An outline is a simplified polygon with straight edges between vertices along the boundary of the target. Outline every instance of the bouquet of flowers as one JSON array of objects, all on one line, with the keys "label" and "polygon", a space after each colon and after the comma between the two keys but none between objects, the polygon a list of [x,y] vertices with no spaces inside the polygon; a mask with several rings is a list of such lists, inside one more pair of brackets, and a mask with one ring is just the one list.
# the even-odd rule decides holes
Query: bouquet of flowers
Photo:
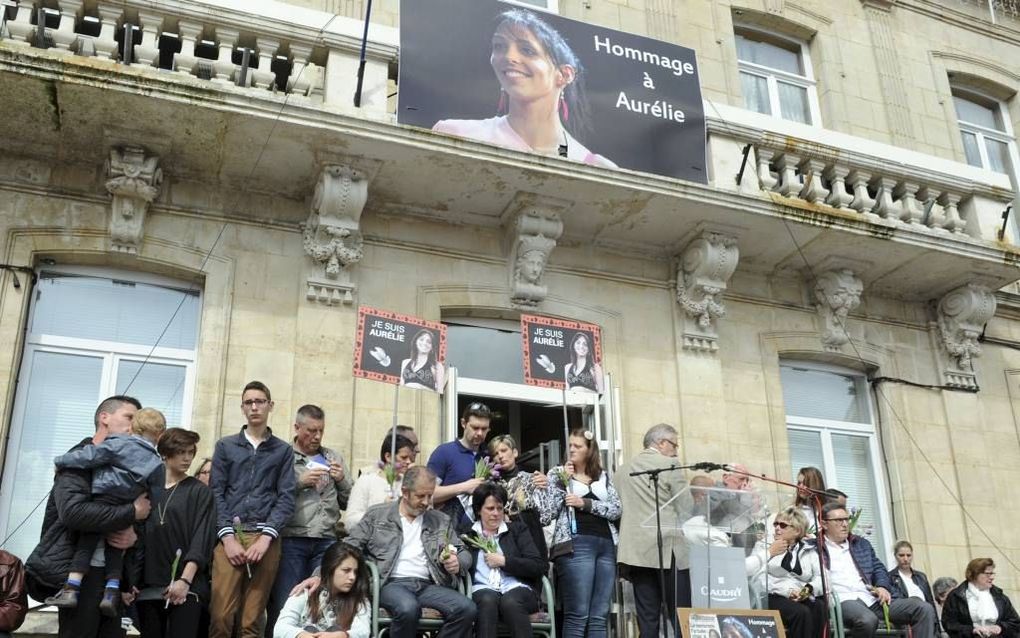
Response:
[{"label": "bouquet of flowers", "polygon": [[500,478],[500,466],[492,460],[488,455],[476,461],[473,477],[485,480],[495,480]]},{"label": "bouquet of flowers", "polygon": [[391,495],[396,496],[396,490],[395,485],[399,477],[399,473],[397,467],[392,463],[385,463],[378,460],[377,465],[380,470],[390,489]]},{"label": "bouquet of flowers", "polygon": [[[484,533],[480,535],[461,535],[461,539],[467,544],[479,549],[485,553],[499,553],[499,546],[497,537],[495,535],[489,536]],[[499,589],[502,579],[501,568],[494,567],[489,570],[489,578],[488,582],[489,586],[495,589]]]},{"label": "bouquet of flowers", "polygon": [[[863,512],[863,508],[858,507],[850,508],[849,532],[853,533],[858,526],[859,520]],[[857,535],[870,536],[873,530],[873,525],[867,524],[861,524]]]},{"label": "bouquet of flowers", "polygon": [[[570,479],[570,475],[563,466],[561,466],[554,469],[553,472],[556,478],[562,485],[564,490],[569,494]],[[567,513],[570,526],[570,530],[572,534],[577,534],[576,519],[573,511],[571,508],[567,508]]]},{"label": "bouquet of flowers", "polygon": [[[232,520],[235,537],[242,546],[246,549],[248,548],[248,541],[247,536],[243,529],[239,516],[234,516]],[[245,566],[249,580],[252,576],[250,563],[245,562]]]},{"label": "bouquet of flowers", "polygon": [[444,562],[452,555],[456,554],[456,548],[453,544],[449,543],[449,538],[448,531],[445,531],[443,537],[443,545],[440,554],[440,561]]}]

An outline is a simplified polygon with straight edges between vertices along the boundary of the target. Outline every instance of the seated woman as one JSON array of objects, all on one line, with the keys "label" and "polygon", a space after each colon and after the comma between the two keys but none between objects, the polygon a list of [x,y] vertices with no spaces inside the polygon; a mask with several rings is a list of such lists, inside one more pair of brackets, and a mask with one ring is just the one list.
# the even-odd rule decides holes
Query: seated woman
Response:
[{"label": "seated woman", "polygon": [[371,608],[369,602],[369,576],[367,567],[358,551],[340,541],[328,548],[322,558],[320,585],[310,592],[303,592],[287,599],[274,628],[273,638],[369,638],[371,631]]},{"label": "seated woman", "polygon": [[[895,596],[906,598],[914,597],[929,603],[935,610],[935,602],[932,590],[929,584],[927,576],[922,572],[912,567],[913,553],[912,545],[907,540],[900,540],[894,546],[894,554],[898,566],[888,572],[893,589],[889,591]],[[938,625],[936,618],[936,630]]]},{"label": "seated woman", "polygon": [[545,557],[548,552],[543,526],[550,524],[555,517],[554,507],[550,501],[548,489],[549,485],[548,478],[541,472],[529,473],[521,470],[517,464],[519,452],[516,440],[511,435],[498,435],[489,442],[489,453],[499,467],[500,473],[499,483],[506,488],[509,499],[506,514],[510,520],[519,520],[527,524],[539,553]]},{"label": "seated woman", "polygon": [[[548,569],[547,559],[536,548],[529,529],[522,521],[507,522],[505,512],[508,496],[502,485],[488,482],[479,486],[472,494],[472,506],[476,521],[473,527],[474,536],[464,538],[474,548],[471,572],[473,581],[472,598],[477,605],[476,636],[480,638],[496,638],[500,620],[509,626],[512,637],[521,638],[532,635],[529,615],[538,611],[539,606],[536,592],[541,588],[541,579]],[[480,545],[488,545],[485,551]]]},{"label": "seated woman", "polygon": [[803,511],[794,506],[778,512],[773,523],[775,540],[770,546],[767,566],[768,582],[768,607],[779,612],[789,638],[812,638],[822,635],[827,612],[824,600],[820,597],[822,592],[822,574],[816,549],[804,541],[808,523]]},{"label": "seated woman", "polygon": [[950,592],[945,601],[942,613],[942,623],[944,631],[952,638],[963,638],[997,636],[1004,638],[1015,638],[1020,635],[1020,618],[1009,599],[1002,590],[994,585],[995,567],[992,558],[976,558],[968,563],[965,573],[966,581]]},{"label": "seated woman", "polygon": [[[393,444],[392,435],[386,435],[380,450],[380,463],[364,468],[351,489],[344,517],[344,525],[349,531],[358,523],[370,507],[395,500],[399,496],[401,478],[406,468],[414,464],[415,458],[414,444],[410,439],[398,434],[396,438],[396,463],[390,468]],[[391,472],[394,478],[392,486],[387,477],[387,472]]]}]

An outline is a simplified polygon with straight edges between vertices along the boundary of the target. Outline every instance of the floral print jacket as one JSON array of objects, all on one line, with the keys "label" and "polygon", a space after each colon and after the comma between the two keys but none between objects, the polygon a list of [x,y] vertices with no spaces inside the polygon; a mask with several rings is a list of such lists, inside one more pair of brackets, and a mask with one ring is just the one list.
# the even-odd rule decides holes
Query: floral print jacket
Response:
[{"label": "floral print jacket", "polygon": [[[565,473],[561,465],[551,469],[548,474],[549,484],[548,497],[555,512],[556,522],[550,553],[550,559],[573,552],[569,512],[572,508],[567,507],[564,502],[568,489],[579,495],[587,493],[589,486],[579,481],[571,479],[569,487],[564,485],[560,477]],[[597,480],[593,481],[590,486],[592,492],[597,496],[599,500],[585,499],[584,511],[608,520],[614,544],[618,543],[618,532],[616,522],[620,519],[622,511],[621,502],[616,489],[607,473],[603,471]]]}]

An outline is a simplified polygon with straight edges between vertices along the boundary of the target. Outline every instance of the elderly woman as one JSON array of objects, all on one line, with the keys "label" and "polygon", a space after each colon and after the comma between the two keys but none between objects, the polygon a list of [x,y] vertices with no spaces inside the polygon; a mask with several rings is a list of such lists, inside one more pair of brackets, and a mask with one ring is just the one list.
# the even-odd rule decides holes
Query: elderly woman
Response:
[{"label": "elderly woman", "polygon": [[498,464],[500,471],[499,482],[504,485],[508,494],[507,515],[509,519],[522,521],[528,526],[536,546],[542,556],[546,556],[548,552],[543,527],[551,523],[555,516],[555,509],[550,499],[548,489],[549,485],[548,478],[541,472],[530,473],[521,470],[517,463],[519,449],[516,441],[511,435],[500,435],[493,438],[489,445],[490,456]]},{"label": "elderly woman", "polygon": [[773,522],[775,539],[769,547],[767,568],[768,580],[768,607],[779,612],[789,638],[814,638],[822,635],[826,616],[826,608],[822,595],[822,574],[818,556],[814,546],[804,541],[809,524],[803,512],[795,505],[777,513]]},{"label": "elderly woman", "polygon": [[959,583],[955,578],[949,577],[938,577],[932,584],[933,597],[934,597],[937,618],[939,621],[939,631],[938,636],[948,638],[948,634],[944,630],[941,624],[942,612],[946,599],[951,591],[957,587]]},{"label": "elderly woman", "polygon": [[538,598],[536,592],[540,591],[542,575],[548,570],[548,562],[535,546],[531,533],[526,524],[519,521],[508,522],[506,516],[507,490],[499,484],[487,482],[480,485],[472,494],[472,506],[475,518],[472,535],[464,538],[474,548],[471,571],[473,582],[471,595],[479,610],[475,626],[477,638],[496,638],[500,619],[506,624],[515,638],[521,638],[532,635],[529,615],[538,611]]},{"label": "elderly woman", "polygon": [[995,567],[992,558],[978,558],[970,561],[965,572],[966,581],[947,595],[943,608],[942,617],[943,628],[951,638],[969,638],[973,636],[1000,636],[1004,638],[1015,638],[1020,635],[1020,619],[1009,599],[1002,590],[994,585]]}]

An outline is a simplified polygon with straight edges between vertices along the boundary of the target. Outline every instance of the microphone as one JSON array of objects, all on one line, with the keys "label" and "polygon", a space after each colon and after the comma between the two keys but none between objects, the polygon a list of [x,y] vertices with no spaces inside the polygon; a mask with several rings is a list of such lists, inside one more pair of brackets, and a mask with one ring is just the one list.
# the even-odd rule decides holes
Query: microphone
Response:
[{"label": "microphone", "polygon": [[690,469],[699,471],[710,472],[720,470],[727,470],[728,466],[721,464],[710,462],[699,462],[692,465]]}]

